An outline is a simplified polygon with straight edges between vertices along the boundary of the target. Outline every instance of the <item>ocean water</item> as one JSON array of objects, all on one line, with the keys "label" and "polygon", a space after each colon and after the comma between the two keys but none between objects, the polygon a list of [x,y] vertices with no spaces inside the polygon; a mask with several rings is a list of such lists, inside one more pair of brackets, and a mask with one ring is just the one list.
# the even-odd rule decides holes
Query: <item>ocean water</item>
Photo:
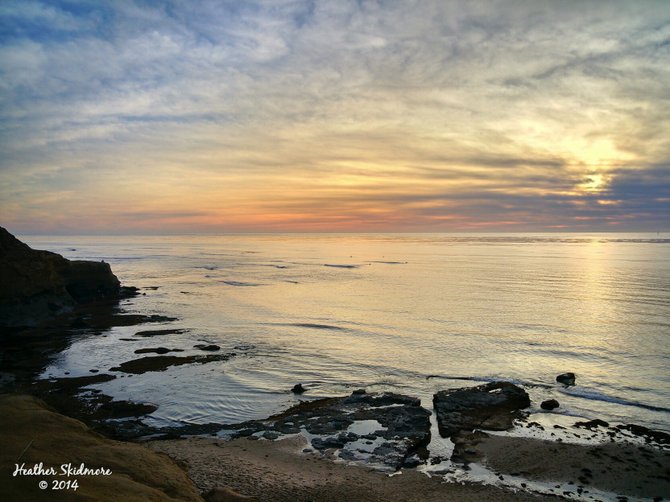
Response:
[{"label": "ocean water", "polygon": [[[149,402],[160,406],[147,422],[157,425],[216,422],[229,423],[266,417],[306,398],[347,394],[360,387],[372,391],[390,390],[419,397],[429,410],[433,392],[499,379],[524,384],[531,395],[534,414],[541,415],[540,401],[555,397],[562,405],[553,413],[670,429],[670,240],[655,234],[287,234],[144,237],[75,237],[23,236],[23,240],[33,247],[57,252],[71,259],[105,260],[124,284],[142,288],[143,295],[124,302],[125,311],[175,316],[176,322],[113,329],[101,334],[82,334],[46,369],[44,376],[87,375],[92,368],[104,373],[121,362],[138,358],[135,349],[159,346],[186,349],[181,355],[200,353],[193,345],[211,342],[238,354],[229,361],[179,367],[122,378],[95,386],[115,398]],[[183,327],[184,333],[127,341],[139,330]],[[577,386],[565,388],[555,383],[555,376],[568,370],[577,374]],[[298,382],[308,388],[303,397],[294,396],[289,390]]]}]

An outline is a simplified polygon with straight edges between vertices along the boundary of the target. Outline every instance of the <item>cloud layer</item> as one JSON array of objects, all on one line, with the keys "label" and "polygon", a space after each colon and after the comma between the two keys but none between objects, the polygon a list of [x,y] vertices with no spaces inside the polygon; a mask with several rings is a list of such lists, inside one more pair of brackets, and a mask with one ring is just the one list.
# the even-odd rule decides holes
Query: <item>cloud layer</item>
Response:
[{"label": "cloud layer", "polygon": [[16,232],[352,231],[531,230],[668,230],[670,215],[670,7],[667,2],[560,2],[324,1],[286,0],[238,2],[49,1],[10,0],[0,3],[0,200],[3,223]]}]

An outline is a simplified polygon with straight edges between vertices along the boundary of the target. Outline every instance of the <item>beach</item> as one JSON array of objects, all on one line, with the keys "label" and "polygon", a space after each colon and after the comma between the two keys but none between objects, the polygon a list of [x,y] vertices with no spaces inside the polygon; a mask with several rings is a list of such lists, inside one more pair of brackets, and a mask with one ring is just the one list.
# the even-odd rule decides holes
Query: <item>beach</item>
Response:
[{"label": "beach", "polygon": [[[592,456],[598,447],[545,443],[530,439],[491,438],[480,447],[486,452],[486,463],[502,475],[522,471],[525,477],[546,482],[545,494],[487,484],[446,482],[439,476],[430,477],[415,470],[405,470],[393,476],[369,469],[338,463],[320,456],[300,453],[307,443],[302,439],[288,439],[280,441],[253,441],[246,439],[223,442],[219,440],[194,438],[184,440],[151,442],[149,448],[168,454],[182,463],[199,489],[205,492],[223,483],[241,494],[255,497],[261,501],[325,501],[352,500],[375,501],[393,500],[404,501],[480,501],[485,499],[500,501],[526,501],[555,500],[557,496],[575,500],[567,492],[584,478],[584,468],[595,474],[587,484],[585,499],[596,491],[617,493],[632,500],[663,500],[670,492],[670,479],[667,471],[670,454],[652,449],[641,452],[636,448],[628,449],[618,445],[606,445],[604,451],[623,460],[618,462]],[[603,500],[596,493],[590,500]]]},{"label": "beach", "polygon": [[[662,500],[670,493],[669,452],[657,448],[614,443],[586,445],[567,444],[524,438],[489,437],[478,443],[481,460],[505,478],[515,473],[529,483],[534,480],[543,482],[546,493],[538,493],[519,485],[518,489],[493,483],[448,482],[438,475],[429,476],[414,469],[404,469],[392,475],[377,470],[335,461],[330,455],[303,451],[310,444],[301,436],[272,440],[242,438],[230,441],[203,437],[145,442],[138,444],[108,440],[93,432],[82,423],[49,410],[43,403],[29,396],[0,396],[0,421],[3,449],[0,455],[4,480],[0,487],[4,500],[87,500],[91,497],[98,501],[135,500],[204,500],[311,501],[334,502],[344,500],[379,501],[435,501],[474,502],[488,499],[504,502],[530,502],[563,498],[575,500],[567,491],[582,483],[584,500],[608,500],[601,497],[601,492],[618,493],[609,500]],[[9,475],[21,465],[27,470],[39,463],[43,469],[67,463],[109,469],[110,475],[78,476],[79,489],[53,493],[50,483],[68,478],[58,475]],[[50,489],[38,489],[38,481],[48,481]]]}]

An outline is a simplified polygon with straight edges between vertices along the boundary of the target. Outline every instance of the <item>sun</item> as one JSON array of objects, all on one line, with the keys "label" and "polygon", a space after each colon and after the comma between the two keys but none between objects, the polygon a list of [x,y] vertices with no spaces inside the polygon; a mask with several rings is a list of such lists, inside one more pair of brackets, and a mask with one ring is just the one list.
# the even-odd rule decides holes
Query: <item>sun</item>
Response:
[{"label": "sun", "polygon": [[603,189],[606,184],[606,180],[605,175],[598,173],[588,175],[586,181],[579,186],[583,191],[591,193],[595,193],[599,192]]}]

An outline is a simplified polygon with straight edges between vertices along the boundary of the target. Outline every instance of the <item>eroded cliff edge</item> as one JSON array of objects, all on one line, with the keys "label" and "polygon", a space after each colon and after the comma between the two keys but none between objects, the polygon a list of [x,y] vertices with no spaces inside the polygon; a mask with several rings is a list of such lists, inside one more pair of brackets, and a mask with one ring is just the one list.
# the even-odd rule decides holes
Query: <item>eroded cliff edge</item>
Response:
[{"label": "eroded cliff edge", "polygon": [[108,263],[78,260],[72,261],[52,252],[33,249],[16,238],[4,228],[0,227],[0,328],[13,328],[34,326],[73,312],[80,306],[100,302],[116,301],[133,293],[133,288],[123,288]]}]

